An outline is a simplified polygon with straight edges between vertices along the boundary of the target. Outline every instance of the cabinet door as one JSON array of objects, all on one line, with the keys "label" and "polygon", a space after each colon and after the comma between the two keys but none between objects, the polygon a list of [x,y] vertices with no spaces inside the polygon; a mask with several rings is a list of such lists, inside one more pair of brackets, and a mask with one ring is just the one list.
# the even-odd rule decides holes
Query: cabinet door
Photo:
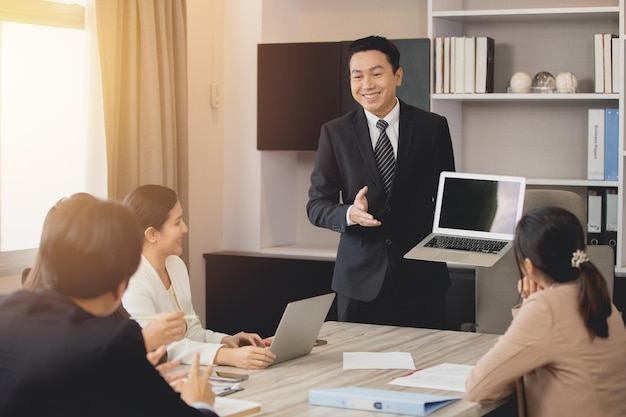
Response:
[{"label": "cabinet door", "polygon": [[339,91],[340,87],[338,67],[340,58],[339,43],[335,42],[313,43],[263,44],[258,45],[258,86],[257,109],[257,150],[316,150],[322,124],[340,115]]}]

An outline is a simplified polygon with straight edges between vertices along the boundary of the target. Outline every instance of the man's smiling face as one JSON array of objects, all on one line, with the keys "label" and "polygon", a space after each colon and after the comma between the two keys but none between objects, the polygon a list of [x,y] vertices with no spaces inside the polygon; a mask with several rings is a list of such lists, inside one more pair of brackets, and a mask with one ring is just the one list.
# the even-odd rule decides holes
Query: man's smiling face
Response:
[{"label": "man's smiling face", "polygon": [[351,90],[353,98],[365,109],[380,118],[384,118],[394,107],[396,103],[396,87],[401,85],[403,72],[401,67],[394,74],[392,66],[388,61],[385,54],[377,50],[367,50],[369,51],[358,52],[353,55],[350,60],[350,70]]}]

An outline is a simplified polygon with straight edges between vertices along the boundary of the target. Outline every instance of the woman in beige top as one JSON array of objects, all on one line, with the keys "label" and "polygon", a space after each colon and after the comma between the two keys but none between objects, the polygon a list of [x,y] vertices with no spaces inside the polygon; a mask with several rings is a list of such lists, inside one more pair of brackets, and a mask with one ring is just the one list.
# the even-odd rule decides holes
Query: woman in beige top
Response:
[{"label": "woman in beige top", "polygon": [[606,283],[598,270],[586,257],[583,227],[577,218],[568,211],[554,207],[540,207],[529,212],[518,222],[514,244],[515,254],[522,278],[518,286],[523,300],[522,307],[514,309],[515,317],[510,327],[491,350],[479,361],[466,382],[466,399],[485,403],[506,397],[514,392],[516,379],[523,376],[529,417],[562,416],[594,416],[611,417],[626,416],[626,330],[621,316],[611,301]]}]

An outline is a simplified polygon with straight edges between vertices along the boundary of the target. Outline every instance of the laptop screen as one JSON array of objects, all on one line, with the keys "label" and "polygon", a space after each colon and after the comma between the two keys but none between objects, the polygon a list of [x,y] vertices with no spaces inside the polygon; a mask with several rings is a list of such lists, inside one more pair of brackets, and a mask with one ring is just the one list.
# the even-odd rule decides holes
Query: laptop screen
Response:
[{"label": "laptop screen", "polygon": [[516,223],[521,217],[523,206],[523,197],[525,190],[525,180],[521,177],[508,177],[461,173],[441,173],[435,217],[435,232],[443,232],[466,236],[503,238],[510,239],[514,235]]}]

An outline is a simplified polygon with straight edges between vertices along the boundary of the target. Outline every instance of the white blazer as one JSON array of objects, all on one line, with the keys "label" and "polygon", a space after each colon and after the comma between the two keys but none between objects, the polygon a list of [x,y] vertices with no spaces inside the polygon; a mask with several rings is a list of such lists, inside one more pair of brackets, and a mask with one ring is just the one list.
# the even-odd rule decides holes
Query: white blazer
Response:
[{"label": "white blazer", "polygon": [[[128,287],[122,298],[123,306],[131,316],[149,316],[156,315],[164,311],[174,311],[175,308],[158,274],[146,258],[142,255],[139,267],[135,274],[131,277]],[[200,353],[200,363],[204,365],[213,365],[217,350],[223,346],[220,342],[226,334],[203,328],[199,319],[187,320],[187,332],[182,340],[172,343],[167,347],[168,361],[179,360],[185,364],[191,364],[195,353]],[[188,270],[180,257],[172,255],[166,259],[166,269],[170,277],[175,294],[179,304],[185,315],[196,315],[192,304]],[[145,327],[150,321],[139,321],[140,326]]]}]

